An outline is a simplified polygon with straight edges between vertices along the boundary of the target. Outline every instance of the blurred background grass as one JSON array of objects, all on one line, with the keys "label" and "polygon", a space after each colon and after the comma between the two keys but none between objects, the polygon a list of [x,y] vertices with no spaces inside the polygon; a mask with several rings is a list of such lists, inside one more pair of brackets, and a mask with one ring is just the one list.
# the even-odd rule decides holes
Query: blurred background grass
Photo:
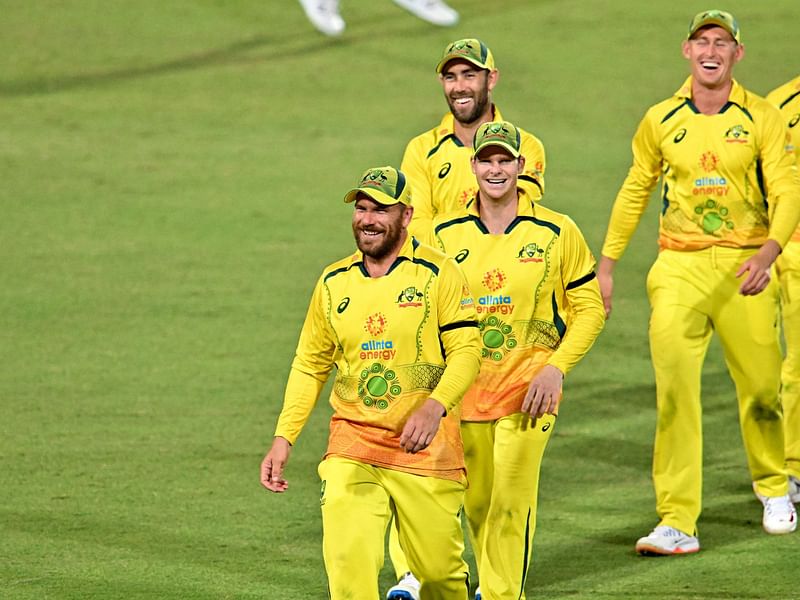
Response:
[{"label": "blurred background grass", "polygon": [[[11,598],[325,598],[316,465],[324,449],[329,408],[322,400],[292,456],[288,495],[268,495],[258,485],[258,465],[268,446],[308,296],[321,267],[351,250],[350,211],[340,198],[367,166],[399,162],[407,139],[435,125],[446,109],[433,69],[445,44],[460,37],[481,37],[492,49],[502,75],[494,97],[506,117],[540,136],[547,150],[547,205],[572,215],[598,253],[612,201],[630,163],[630,138],[647,106],[673,93],[687,73],[679,46],[693,13],[712,6],[692,0],[656,4],[633,1],[453,0],[463,19],[455,29],[435,29],[387,1],[341,0],[348,31],[333,41],[314,32],[295,1],[149,0],[42,0],[36,3],[0,2],[0,527],[0,596]],[[592,352],[567,381],[565,404],[543,466],[539,520],[529,598],[796,598],[797,536],[770,537],[760,530],[760,507],[752,496],[736,420],[734,392],[715,343],[703,372],[706,443],[705,511],[699,525],[704,551],[686,560],[644,560],[633,555],[633,542],[656,523],[649,473],[654,423],[654,393],[647,346],[644,276],[655,255],[656,210],[649,210],[617,272],[615,315]],[[759,3],[732,0],[718,7],[734,12],[742,26],[747,55],[736,71],[742,83],[762,94],[797,74],[795,33],[800,9],[794,0]],[[384,590],[394,578],[388,568],[381,575]]]}]

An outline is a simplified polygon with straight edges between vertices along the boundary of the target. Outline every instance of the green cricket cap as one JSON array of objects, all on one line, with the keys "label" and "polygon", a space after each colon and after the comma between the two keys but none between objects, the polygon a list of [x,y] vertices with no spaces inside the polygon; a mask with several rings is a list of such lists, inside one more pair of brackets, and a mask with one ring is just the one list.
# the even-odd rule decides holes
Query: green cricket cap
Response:
[{"label": "green cricket cap", "polygon": [[476,132],[473,144],[473,155],[477,155],[483,149],[490,146],[499,146],[509,151],[515,158],[520,156],[520,149],[521,139],[519,130],[511,123],[507,121],[495,121],[486,123],[480,126]]},{"label": "green cricket cap", "polygon": [[711,25],[719,26],[727,31],[739,45],[741,42],[741,38],[739,26],[732,14],[724,11],[714,9],[701,12],[694,16],[690,24],[687,39],[691,39],[700,28]]},{"label": "green cricket cap", "polygon": [[401,171],[390,166],[384,166],[369,169],[363,173],[357,187],[348,191],[344,198],[344,202],[354,202],[359,192],[363,193],[379,203],[387,206],[399,203],[410,205],[411,201],[410,187],[407,183],[406,177]]},{"label": "green cricket cap", "polygon": [[436,67],[436,72],[440,74],[448,62],[455,59],[460,59],[465,60],[475,65],[481,69],[485,69],[491,71],[495,70],[495,65],[493,55],[487,46],[479,40],[474,38],[468,38],[455,41],[449,44],[445,49],[442,57]]}]

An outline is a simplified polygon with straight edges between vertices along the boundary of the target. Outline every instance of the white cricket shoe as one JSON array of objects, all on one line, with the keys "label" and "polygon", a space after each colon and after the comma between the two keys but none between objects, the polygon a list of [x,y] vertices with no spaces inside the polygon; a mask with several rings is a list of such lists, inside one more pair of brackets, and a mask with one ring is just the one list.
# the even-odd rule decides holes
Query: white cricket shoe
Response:
[{"label": "white cricket shoe", "polygon": [[789,491],[790,499],[794,504],[800,503],[800,479],[791,475],[789,478]]},{"label": "white cricket shoe", "polygon": [[386,596],[386,600],[420,600],[420,588],[421,584],[411,572],[406,572],[397,584],[389,589]]},{"label": "white cricket shoe", "polygon": [[345,28],[345,23],[339,12],[339,0],[299,0],[308,19],[317,30],[326,35],[331,36],[337,36],[341,35]]},{"label": "white cricket shoe", "polygon": [[650,534],[639,539],[636,543],[635,550],[641,555],[673,555],[693,553],[698,552],[700,548],[698,539],[681,531],[669,526],[657,526]]},{"label": "white cricket shoe", "polygon": [[762,525],[765,531],[770,534],[787,534],[795,531],[797,527],[797,516],[795,508],[790,499],[790,494],[778,497],[760,497],[764,507]]},{"label": "white cricket shoe", "polygon": [[419,18],[435,25],[447,27],[455,25],[459,19],[459,15],[456,11],[441,0],[392,0],[398,5],[407,10]]}]

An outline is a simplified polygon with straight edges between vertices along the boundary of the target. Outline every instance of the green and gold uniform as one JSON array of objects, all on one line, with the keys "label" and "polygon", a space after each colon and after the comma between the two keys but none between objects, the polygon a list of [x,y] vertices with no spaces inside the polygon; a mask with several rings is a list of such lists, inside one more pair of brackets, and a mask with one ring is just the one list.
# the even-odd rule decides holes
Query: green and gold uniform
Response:
[{"label": "green and gold uniform", "polygon": [[704,115],[692,104],[690,76],[672,97],[649,108],[633,139],[633,164],[616,198],[602,254],[616,261],[622,254],[661,175],[662,183],[659,234],[660,253],[646,280],[651,309],[650,346],[656,381],[658,421],[654,449],[653,474],[660,523],[693,535],[701,509],[702,459],[700,372],[713,329],[719,334],[730,373],[736,385],[740,419],[749,467],[759,494],[778,497],[788,490],[783,464],[782,414],[779,400],[780,356],[777,326],[778,282],[773,282],[757,296],[741,296],[736,272],[769,238],[784,247],[796,226],[800,215],[800,186],[793,154],[787,150],[784,124],[775,108],[734,81],[728,102],[717,115]]},{"label": "green and gold uniform", "polygon": [[[315,287],[288,380],[283,407],[275,433],[294,444],[335,364],[337,371],[330,398],[333,410],[327,451],[319,470],[322,481],[323,550],[332,599],[374,599],[378,596],[377,579],[383,560],[383,533],[392,514],[398,521],[401,543],[423,585],[423,598],[465,600],[467,592],[467,568],[462,558],[463,546],[459,515],[465,483],[463,451],[459,427],[461,398],[476,376],[481,361],[475,307],[463,277],[454,260],[408,236],[393,267],[383,277],[369,277],[360,252],[327,267]],[[405,453],[398,442],[407,418],[429,398],[437,400],[448,410],[431,445],[416,454]]]},{"label": "green and gold uniform", "polygon": [[532,551],[541,460],[556,419],[553,414],[534,420],[520,410],[531,381],[545,365],[553,365],[566,375],[587,352],[604,325],[605,315],[595,272],[595,261],[579,229],[570,218],[535,203],[523,190],[519,190],[517,217],[501,235],[490,234],[479,218],[476,199],[460,211],[435,219],[435,236],[443,250],[460,264],[475,298],[483,349],[480,375],[466,394],[462,406],[462,433],[470,485],[465,496],[465,513],[484,597],[493,600],[525,598],[524,584]]},{"label": "green and gold uniform", "polygon": [[[781,289],[781,308],[784,337],[786,341],[786,354],[782,363],[781,378],[782,383],[781,396],[784,413],[784,420],[786,467],[788,474],[800,479],[800,228],[797,228],[788,244],[784,248],[782,255],[776,261]],[[800,161],[800,76],[799,76],[767,94],[767,100],[778,107],[789,129],[791,142],[796,156]]]},{"label": "green and gold uniform", "polygon": [[[453,114],[447,113],[438,126],[414,138],[408,143],[402,161],[401,168],[411,183],[414,212],[409,230],[416,238],[425,241],[432,241],[432,222],[436,216],[463,208],[477,193],[477,184],[471,169],[472,145],[464,146],[455,134]],[[521,129],[521,153],[526,159],[525,172],[519,176],[519,184],[533,199],[541,199],[544,191],[545,152],[541,140]],[[493,106],[493,120],[502,120],[499,110]]]}]

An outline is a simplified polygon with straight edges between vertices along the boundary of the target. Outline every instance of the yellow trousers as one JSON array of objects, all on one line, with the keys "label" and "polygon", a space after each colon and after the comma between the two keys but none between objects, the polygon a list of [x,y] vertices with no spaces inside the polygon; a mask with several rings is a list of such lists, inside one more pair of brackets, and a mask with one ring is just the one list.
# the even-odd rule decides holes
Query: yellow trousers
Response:
[{"label": "yellow trousers", "polygon": [[[535,530],[539,475],[543,454],[555,423],[555,417],[549,414],[533,423],[527,414],[517,413],[491,422],[462,422],[461,426],[469,484],[465,497],[465,512],[467,528],[475,555],[483,600],[525,600],[524,587],[531,558]],[[390,534],[390,555],[398,576],[409,570],[416,573],[407,563],[391,531]]]},{"label": "yellow trousers", "polygon": [[782,364],[781,379],[782,383],[781,396],[784,414],[785,456],[787,473],[800,479],[800,242],[793,241],[787,244],[777,262],[781,292],[781,307],[783,331],[786,344],[786,353]]},{"label": "yellow trousers", "polygon": [[647,277],[647,290],[651,305],[650,344],[657,394],[657,427],[654,446],[653,477],[660,523],[694,535],[701,509],[702,469],[702,445],[700,383],[702,366],[713,329],[718,333],[729,372],[735,384],[739,410],[739,420],[750,472],[758,492],[769,497],[787,494],[784,452],[783,416],[779,396],[781,356],[777,324],[779,293],[777,282],[773,281],[759,295],[746,297],[737,292],[742,281],[734,276],[738,268],[756,250],[715,247],[697,251],[661,251]]},{"label": "yellow trousers", "polygon": [[463,559],[464,542],[461,532],[460,515],[464,494],[464,483],[455,481],[414,475],[339,457],[329,457],[321,463],[318,470],[322,483],[321,505],[323,529],[323,553],[331,600],[375,600],[379,597],[378,576],[384,561],[384,536],[390,518],[394,518],[399,534],[399,543],[405,551],[410,567],[421,582],[421,600],[468,600],[468,568]]}]

